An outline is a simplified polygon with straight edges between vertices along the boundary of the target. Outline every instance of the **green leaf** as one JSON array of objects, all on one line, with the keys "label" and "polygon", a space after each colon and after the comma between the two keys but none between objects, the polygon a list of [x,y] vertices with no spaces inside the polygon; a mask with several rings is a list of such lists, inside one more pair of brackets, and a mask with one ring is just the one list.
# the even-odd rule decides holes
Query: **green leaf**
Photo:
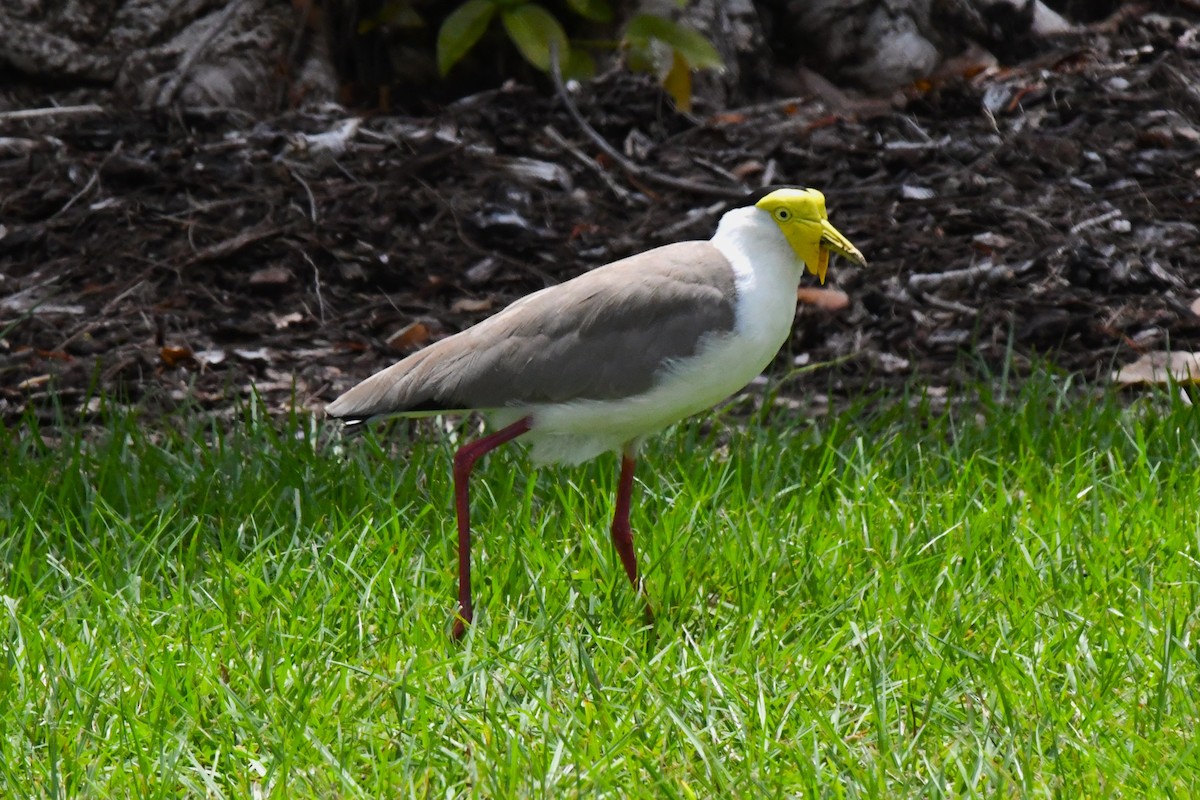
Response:
[{"label": "green leaf", "polygon": [[567,0],[567,5],[576,13],[589,20],[602,23],[610,23],[614,17],[610,4],[605,0]]},{"label": "green leaf", "polygon": [[596,75],[596,64],[592,56],[587,52],[579,48],[575,48],[570,51],[568,59],[561,72],[565,80],[588,80]]},{"label": "green leaf", "polygon": [[691,68],[708,68],[719,69],[724,66],[721,57],[713,45],[703,36],[697,32],[679,25],[668,19],[656,15],[644,14],[632,19],[626,29],[625,39],[635,44],[644,44],[650,39],[657,39],[665,43],[685,59]]},{"label": "green leaf", "polygon": [[507,10],[502,13],[502,21],[509,36],[526,60],[543,71],[550,71],[550,48],[552,42],[556,45],[560,65],[567,63],[570,57],[570,49],[565,32],[556,18],[541,6],[534,3],[529,3],[512,10]]},{"label": "green leaf", "polygon": [[439,29],[437,44],[437,56],[439,72],[444,76],[477,42],[486,30],[496,12],[497,8],[493,0],[467,0],[446,18]]},{"label": "green leaf", "polygon": [[412,6],[409,0],[391,0],[391,2],[385,3],[379,13],[379,18],[381,22],[393,28],[404,29],[418,29],[424,27],[425,21]]},{"label": "green leaf", "polygon": [[627,42],[627,49],[625,57],[626,64],[631,71],[653,74],[658,72],[654,57],[654,53],[650,50],[648,40],[638,42]]},{"label": "green leaf", "polygon": [[396,29],[419,29],[425,26],[425,21],[413,7],[410,0],[391,0],[385,2],[376,14],[364,18],[359,21],[357,29],[358,34],[366,34],[386,27]]}]

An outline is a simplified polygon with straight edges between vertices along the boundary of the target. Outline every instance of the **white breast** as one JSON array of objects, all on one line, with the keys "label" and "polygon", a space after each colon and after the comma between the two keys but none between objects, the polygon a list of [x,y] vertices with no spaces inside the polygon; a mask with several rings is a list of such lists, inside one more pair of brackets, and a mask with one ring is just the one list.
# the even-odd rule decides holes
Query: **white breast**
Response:
[{"label": "white breast", "polygon": [[734,333],[710,337],[695,356],[675,362],[649,393],[616,400],[595,400],[503,410],[492,415],[496,425],[506,424],[531,413],[534,426],[526,438],[532,445],[532,458],[537,462],[580,463],[607,451],[617,450],[686,417],[704,410],[742,389],[768,365],[790,334],[796,308],[796,292],[801,272],[800,263],[776,224],[764,213],[751,207],[727,212],[712,242],[729,260],[734,269],[737,298]]}]

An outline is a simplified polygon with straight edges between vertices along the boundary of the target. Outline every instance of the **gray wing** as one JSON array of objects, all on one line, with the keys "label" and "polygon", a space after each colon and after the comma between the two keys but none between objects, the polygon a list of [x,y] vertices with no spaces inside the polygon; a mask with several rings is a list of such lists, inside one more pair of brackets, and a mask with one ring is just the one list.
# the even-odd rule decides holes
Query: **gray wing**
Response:
[{"label": "gray wing", "polygon": [[361,382],[327,407],[329,415],[358,421],[381,415],[491,408],[590,399],[615,399],[643,392],[653,386],[665,363],[697,354],[706,336],[733,330],[736,295],[733,269],[723,255],[708,242],[685,242],[655,249],[614,263],[523,298],[496,315],[460,333],[436,343]]}]

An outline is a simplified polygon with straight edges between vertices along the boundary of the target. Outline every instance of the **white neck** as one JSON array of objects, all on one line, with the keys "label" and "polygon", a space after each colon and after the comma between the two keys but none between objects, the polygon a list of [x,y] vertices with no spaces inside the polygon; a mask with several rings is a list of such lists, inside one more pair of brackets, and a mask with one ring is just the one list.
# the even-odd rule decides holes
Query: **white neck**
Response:
[{"label": "white neck", "polygon": [[796,292],[803,269],[802,263],[778,226],[768,213],[753,207],[730,210],[723,217],[711,241],[731,263],[735,273],[735,285],[738,295],[736,314],[738,332],[778,348],[788,339],[795,313]]}]

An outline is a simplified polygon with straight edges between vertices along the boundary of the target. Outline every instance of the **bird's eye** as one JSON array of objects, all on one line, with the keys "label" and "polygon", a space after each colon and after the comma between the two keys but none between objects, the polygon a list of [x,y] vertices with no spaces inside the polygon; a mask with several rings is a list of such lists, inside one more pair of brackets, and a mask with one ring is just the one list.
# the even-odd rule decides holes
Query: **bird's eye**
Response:
[{"label": "bird's eye", "polygon": [[778,209],[775,213],[776,218],[780,221],[787,221],[790,217],[790,212],[786,209]]}]

